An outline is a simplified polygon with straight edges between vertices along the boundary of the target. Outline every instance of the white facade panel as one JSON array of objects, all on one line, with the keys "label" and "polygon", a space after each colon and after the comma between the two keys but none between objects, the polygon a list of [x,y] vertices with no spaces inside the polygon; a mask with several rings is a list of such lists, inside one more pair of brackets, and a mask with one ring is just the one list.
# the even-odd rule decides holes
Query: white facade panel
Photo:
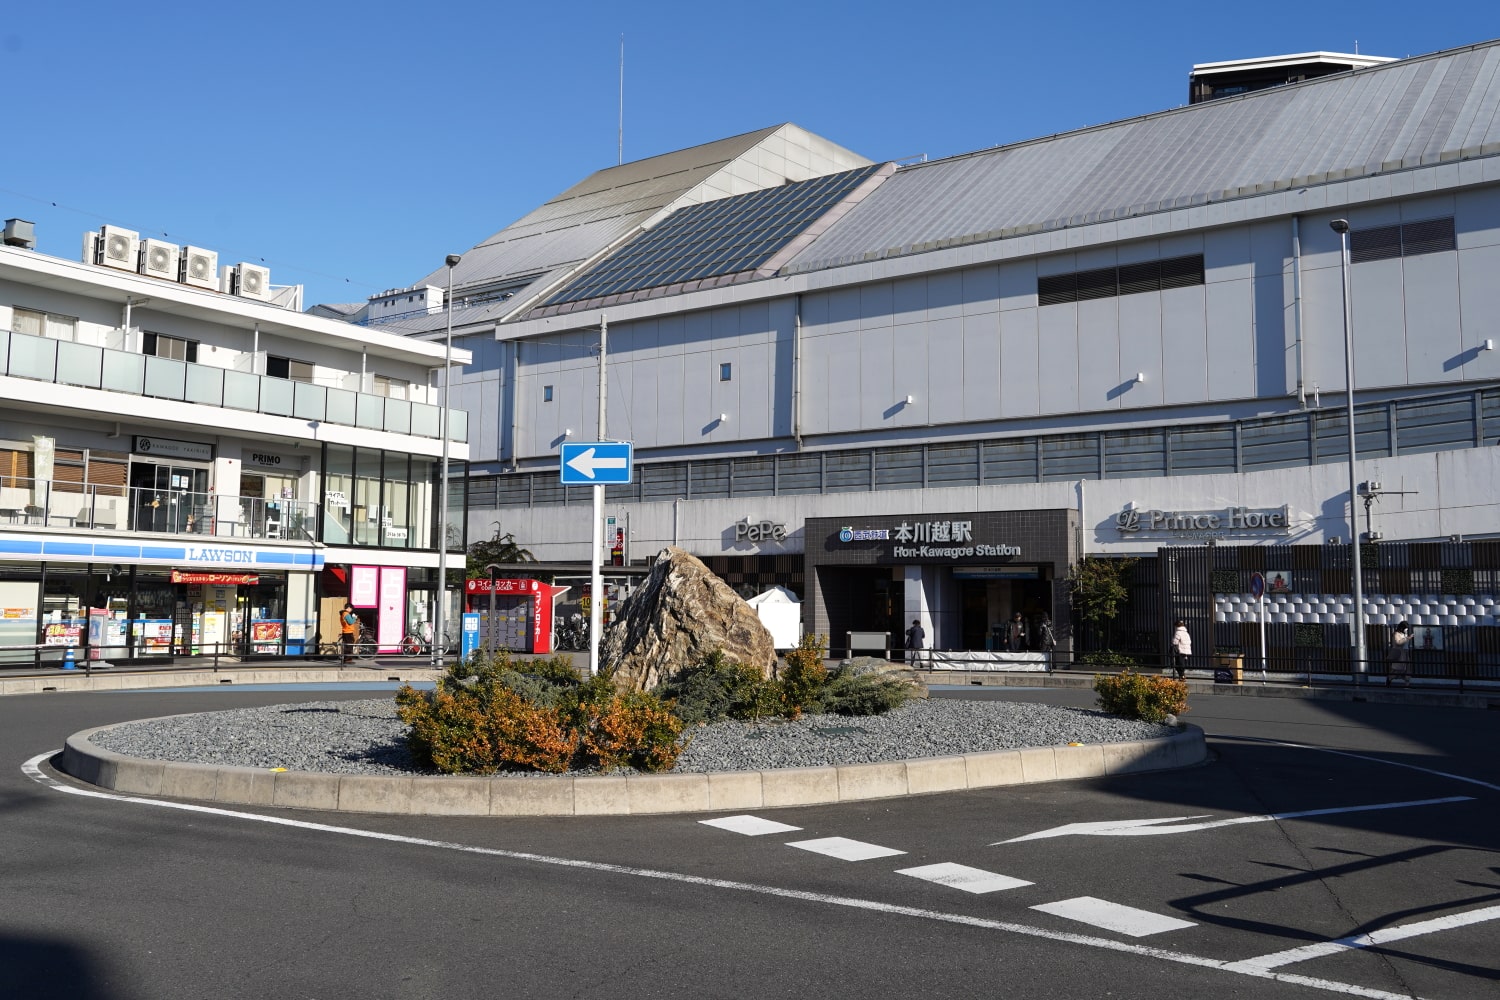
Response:
[{"label": "white facade panel", "polygon": [[1048,378],[1047,374],[1039,370],[1038,353],[1037,308],[1007,310],[1000,315],[1000,333],[1001,351],[999,392],[1002,418],[1035,416],[1040,411],[1040,398]]},{"label": "white facade panel", "polygon": [[1350,268],[1351,322],[1354,333],[1356,385],[1361,388],[1407,384],[1405,312],[1402,259],[1396,258],[1358,263]]},{"label": "white facade panel", "polygon": [[896,401],[894,362],[896,357],[893,328],[876,326],[865,330],[859,335],[859,391],[855,396],[842,400],[841,404],[852,410],[857,410],[862,427],[880,427],[888,418]]},{"label": "white facade panel", "polygon": [[[888,420],[891,426],[914,426],[928,422],[934,388],[929,367],[929,355],[927,349],[927,328],[925,323],[896,326],[893,330],[893,342],[896,359],[892,392],[895,411]],[[912,404],[904,403],[907,396],[912,396]]]},{"label": "white facade panel", "polygon": [[[1460,251],[1458,255],[1459,271],[1458,304],[1464,340],[1463,344],[1465,363],[1462,369],[1466,378],[1500,378],[1500,338],[1496,320],[1500,315],[1500,269],[1500,244]],[[1487,351],[1482,348],[1486,340],[1493,341],[1495,348]]]},{"label": "white facade panel", "polygon": [[1254,393],[1254,347],[1252,295],[1253,286],[1251,280],[1234,280],[1205,285],[1208,368],[1208,396],[1213,399],[1224,400],[1251,397]]},{"label": "white facade panel", "polygon": [[1039,337],[1040,409],[1042,414],[1062,414],[1076,412],[1080,403],[1078,312],[1077,304],[1065,304],[1038,308],[1037,319]]},{"label": "white facade panel", "polygon": [[[1126,387],[1119,398],[1123,407],[1139,407],[1159,405],[1163,402],[1165,369],[1163,353],[1161,297],[1157,292],[1121,296],[1118,301],[1120,368],[1120,384]],[[1130,381],[1138,373],[1145,375],[1145,382],[1134,384]]]},{"label": "white facade panel", "polygon": [[[825,356],[825,390],[822,404],[825,408],[824,428],[829,432],[852,431],[860,428],[861,416],[859,404],[861,367],[860,361],[861,335],[855,327],[844,331],[810,339],[806,347],[821,350]],[[817,384],[808,387],[811,396],[818,392]]]},{"label": "white facade panel", "polygon": [[1204,285],[1163,291],[1160,298],[1162,313],[1163,402],[1170,404],[1187,403],[1208,398],[1208,354],[1205,322],[1206,308],[1206,290]]},{"label": "white facade panel", "polygon": [[997,419],[1001,414],[1000,395],[1001,343],[998,313],[993,311],[968,315],[963,320],[962,388],[963,400],[963,419],[970,422]]},{"label": "white facade panel", "polygon": [[1407,257],[1403,259],[1407,382],[1414,385],[1443,382],[1453,379],[1463,364],[1464,339],[1460,324],[1458,269],[1458,255],[1454,252],[1440,252]]},{"label": "white facade panel", "polygon": [[[1079,397],[1081,405],[1089,410],[1119,407],[1126,388],[1121,367],[1118,317],[1119,297],[1113,297],[1077,303],[1078,325],[1077,329]],[[1044,311],[1058,307],[1046,307]]]},{"label": "white facade panel", "polygon": [[964,336],[962,317],[952,315],[946,318],[929,321],[927,328],[929,337],[928,360],[927,418],[929,423],[940,424],[958,423],[964,418],[963,398]]}]

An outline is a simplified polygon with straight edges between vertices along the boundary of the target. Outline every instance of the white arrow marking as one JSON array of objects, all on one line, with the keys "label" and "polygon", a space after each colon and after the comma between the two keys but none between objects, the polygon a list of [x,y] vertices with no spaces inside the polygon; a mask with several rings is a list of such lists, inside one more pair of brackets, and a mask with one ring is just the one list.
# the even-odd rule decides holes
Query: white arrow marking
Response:
[{"label": "white arrow marking", "polygon": [[596,456],[596,449],[591,447],[581,452],[568,461],[567,465],[589,479],[595,478],[595,470],[602,469],[626,468],[626,457],[612,457]]},{"label": "white arrow marking", "polygon": [[1157,819],[1123,820],[1071,824],[990,844],[989,846],[1070,835],[1107,836],[1144,836],[1192,832],[1220,827],[1344,813],[1392,809],[1472,801],[1472,797],[1458,796],[1443,798],[1250,816],[1199,823],[1183,822],[1205,818],[1201,816],[1170,817]]}]

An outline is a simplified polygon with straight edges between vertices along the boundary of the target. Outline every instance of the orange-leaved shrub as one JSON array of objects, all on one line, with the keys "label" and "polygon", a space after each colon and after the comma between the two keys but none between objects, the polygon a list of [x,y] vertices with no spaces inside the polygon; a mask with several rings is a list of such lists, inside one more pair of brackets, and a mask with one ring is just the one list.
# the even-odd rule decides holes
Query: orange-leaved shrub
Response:
[{"label": "orange-leaved shrub", "polygon": [[1129,669],[1117,675],[1096,674],[1093,687],[1102,710],[1125,718],[1161,723],[1170,715],[1180,715],[1188,710],[1186,682],[1158,675],[1142,675]]},{"label": "orange-leaved shrub", "polygon": [[677,758],[682,724],[659,699],[644,693],[617,693],[606,675],[584,680],[557,660],[513,662],[506,651],[478,655],[450,667],[429,694],[405,685],[396,694],[398,717],[410,727],[406,740],[418,765],[449,773],[490,774],[500,771],[538,771],[556,773],[595,766],[607,770],[626,767],[655,771],[671,769]]},{"label": "orange-leaved shrub", "polygon": [[783,714],[791,718],[799,717],[804,709],[815,711],[820,709],[819,698],[828,682],[828,672],[825,665],[826,641],[823,636],[807,633],[802,636],[797,647],[785,655],[785,663],[779,678]]}]

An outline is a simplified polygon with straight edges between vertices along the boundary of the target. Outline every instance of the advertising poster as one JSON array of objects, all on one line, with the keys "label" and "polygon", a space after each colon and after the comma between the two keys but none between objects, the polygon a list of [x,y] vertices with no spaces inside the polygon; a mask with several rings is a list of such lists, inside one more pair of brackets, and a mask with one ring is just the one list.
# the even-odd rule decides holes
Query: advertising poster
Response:
[{"label": "advertising poster", "polygon": [[[350,603],[357,608],[373,608],[379,606],[378,591],[379,568],[371,566],[355,566],[351,568],[350,586],[351,590]],[[396,639],[399,643],[399,634]]]},{"label": "advertising poster", "polygon": [[405,627],[406,569],[401,567],[385,567],[380,570],[380,594],[377,638],[378,652],[397,652]]},{"label": "advertising poster", "polygon": [[280,643],[284,633],[283,622],[279,620],[261,620],[250,623],[250,638],[254,652],[259,653],[275,653],[279,651]]}]

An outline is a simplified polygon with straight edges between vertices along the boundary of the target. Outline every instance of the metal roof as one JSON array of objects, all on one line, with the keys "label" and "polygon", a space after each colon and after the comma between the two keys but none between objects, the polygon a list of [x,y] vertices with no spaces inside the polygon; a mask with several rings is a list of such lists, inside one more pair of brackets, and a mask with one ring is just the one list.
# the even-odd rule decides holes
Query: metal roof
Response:
[{"label": "metal roof", "polygon": [[1500,153],[1500,41],[1377,66],[939,161],[903,167],[795,257],[780,273],[794,273],[1036,231],[1097,222],[1445,160]]}]

